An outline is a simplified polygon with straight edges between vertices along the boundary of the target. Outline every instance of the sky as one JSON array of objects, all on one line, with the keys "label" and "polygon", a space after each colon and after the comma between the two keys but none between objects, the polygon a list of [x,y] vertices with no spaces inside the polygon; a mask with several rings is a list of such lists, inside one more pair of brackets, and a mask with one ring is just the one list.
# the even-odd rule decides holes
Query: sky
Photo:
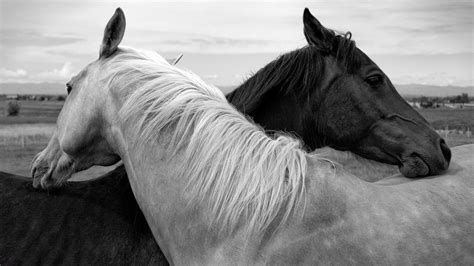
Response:
[{"label": "sky", "polygon": [[343,1],[334,0],[288,1],[148,1],[34,0],[0,0],[0,82],[65,82],[87,64],[97,58],[104,28],[116,7],[122,7],[127,19],[127,28],[121,45],[154,50],[168,58],[181,53],[185,54],[179,65],[196,73],[208,82],[218,85],[238,85],[250,75],[279,55],[307,45],[303,33],[302,12],[307,6],[324,26],[342,32],[350,31],[359,48],[372,58],[395,84],[414,83],[432,85],[474,86],[474,48],[473,43],[474,5],[472,0],[373,0]]}]

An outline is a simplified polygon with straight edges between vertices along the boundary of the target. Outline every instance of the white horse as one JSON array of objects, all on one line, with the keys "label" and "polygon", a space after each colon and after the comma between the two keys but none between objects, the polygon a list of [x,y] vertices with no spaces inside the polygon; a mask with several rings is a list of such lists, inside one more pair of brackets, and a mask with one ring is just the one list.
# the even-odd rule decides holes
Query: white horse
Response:
[{"label": "white horse", "polygon": [[[455,149],[453,164],[446,175],[391,186],[367,183],[349,174],[335,164],[319,155],[305,153],[296,139],[285,136],[272,139],[227,103],[223,94],[194,75],[174,67],[156,53],[119,47],[125,28],[125,16],[118,8],[106,27],[98,59],[90,64],[68,83],[69,95],[58,119],[56,132],[45,150],[38,155],[33,166],[35,182],[45,188],[61,185],[75,172],[97,165],[110,165],[122,159],[138,202],[157,241],[170,263],[179,265],[266,264],[439,264],[450,263],[469,264],[474,261],[474,177],[472,159],[461,160]],[[468,146],[469,153],[474,150],[474,146]]]}]

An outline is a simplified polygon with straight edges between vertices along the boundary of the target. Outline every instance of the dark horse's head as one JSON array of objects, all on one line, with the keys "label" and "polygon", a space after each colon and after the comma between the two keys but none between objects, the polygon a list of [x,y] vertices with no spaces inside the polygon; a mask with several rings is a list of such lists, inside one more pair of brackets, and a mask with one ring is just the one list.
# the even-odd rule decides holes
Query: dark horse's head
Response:
[{"label": "dark horse's head", "polygon": [[450,150],[443,139],[437,134],[425,119],[406,103],[397,92],[389,79],[371,59],[356,47],[350,33],[341,36],[326,28],[306,9],[303,16],[304,26],[304,33],[309,45],[305,47],[283,55],[263,68],[228,96],[229,101],[260,124],[267,130],[283,130],[295,133],[302,138],[308,148],[313,149],[326,145],[343,150],[350,150],[364,157],[387,163],[399,165],[401,173],[408,177],[418,177],[442,173],[448,168],[451,155]]}]

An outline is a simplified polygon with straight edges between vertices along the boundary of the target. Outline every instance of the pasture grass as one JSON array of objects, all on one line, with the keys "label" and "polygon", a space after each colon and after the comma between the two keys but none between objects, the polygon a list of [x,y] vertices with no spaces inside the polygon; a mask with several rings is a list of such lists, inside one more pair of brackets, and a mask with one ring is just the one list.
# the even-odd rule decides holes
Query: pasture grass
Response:
[{"label": "pasture grass", "polygon": [[451,129],[466,130],[468,127],[472,132],[474,129],[474,108],[459,109],[439,108],[429,108],[427,109],[415,109],[436,129],[444,129],[446,128]]},{"label": "pasture grass", "polygon": [[22,100],[18,101],[20,105],[20,110],[18,116],[6,116],[6,110],[7,100],[0,100],[0,125],[21,124],[44,123],[55,123],[61,109],[64,103],[63,101],[30,101]]},{"label": "pasture grass", "polygon": [[453,147],[468,144],[473,144],[474,142],[474,136],[470,135],[472,136],[469,137],[465,135],[457,134],[440,134],[446,141],[449,147]]},{"label": "pasture grass", "polygon": [[[55,124],[14,124],[8,125],[4,124],[0,124],[0,171],[11,173],[24,176],[30,176],[30,170],[32,161],[35,155],[46,147],[55,129]],[[116,166],[106,167],[97,166],[85,171],[75,174],[71,180],[76,181],[85,180],[100,176],[110,171]]]}]

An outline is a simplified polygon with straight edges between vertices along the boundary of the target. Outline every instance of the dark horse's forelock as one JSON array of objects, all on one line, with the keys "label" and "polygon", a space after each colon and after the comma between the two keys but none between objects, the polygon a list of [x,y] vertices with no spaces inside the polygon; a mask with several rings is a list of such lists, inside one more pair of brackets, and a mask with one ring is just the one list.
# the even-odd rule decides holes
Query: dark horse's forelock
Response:
[{"label": "dark horse's forelock", "polygon": [[[331,50],[323,50],[313,45],[309,45],[282,55],[261,69],[239,87],[231,93],[227,95],[227,99],[235,106],[241,110],[248,111],[252,108],[251,102],[257,103],[262,96],[271,91],[286,94],[293,92],[298,96],[307,96],[313,90],[320,87],[320,83],[324,74],[325,68],[325,62],[324,58],[327,56],[334,56],[339,63],[344,72],[352,73],[356,69],[360,67],[360,62],[356,47],[355,42],[351,40],[351,33],[349,32],[343,35],[337,35],[331,30],[333,46]],[[245,103],[246,106],[240,106]]]},{"label": "dark horse's forelock", "polygon": [[343,70],[349,73],[353,73],[356,70],[360,68],[361,62],[361,58],[360,53],[357,53],[356,45],[355,41],[351,40],[352,35],[350,31],[343,35],[338,35],[334,37],[333,50],[331,54],[335,56],[337,61],[344,65],[344,69]]}]

